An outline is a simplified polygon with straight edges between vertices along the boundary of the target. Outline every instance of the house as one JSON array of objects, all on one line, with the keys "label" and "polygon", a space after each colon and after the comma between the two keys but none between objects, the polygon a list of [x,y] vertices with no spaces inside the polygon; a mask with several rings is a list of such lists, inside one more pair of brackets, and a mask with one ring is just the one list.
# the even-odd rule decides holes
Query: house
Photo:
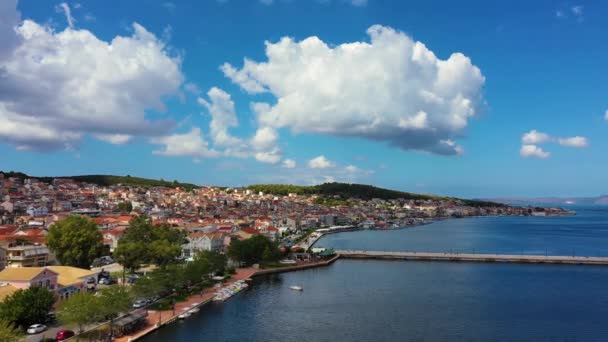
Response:
[{"label": "house", "polygon": [[26,213],[31,216],[34,217],[38,217],[47,216],[48,214],[48,208],[44,206],[31,206],[27,208]]},{"label": "house", "polygon": [[251,228],[242,228],[234,233],[235,236],[240,239],[248,239],[255,235],[260,233],[256,230]]},{"label": "house", "polygon": [[8,268],[17,268],[26,267],[43,266],[49,264],[49,252],[48,248],[44,246],[28,245],[22,245],[18,246],[12,246],[7,248],[7,255],[6,259]]},{"label": "house", "polygon": [[4,293],[11,293],[15,290],[5,287],[10,286],[16,289],[26,289],[32,286],[37,286],[46,288],[57,294],[59,300],[63,300],[69,298],[72,294],[94,288],[97,282],[99,272],[93,271],[67,266],[50,266],[46,267],[36,267],[8,268],[0,272],[0,296]]},{"label": "house", "polygon": [[0,272],[0,286],[12,286],[17,289],[26,289],[32,286],[37,286],[46,288],[50,290],[55,291],[57,287],[57,282],[58,274],[43,267],[26,267],[22,268],[7,268]]},{"label": "house", "polygon": [[124,231],[120,230],[110,229],[106,229],[108,230],[103,231],[103,241],[104,245],[108,247],[109,251],[112,252],[117,248],[118,244],[118,242],[124,233]]},{"label": "house", "polygon": [[94,271],[68,266],[47,266],[46,268],[58,274],[57,282],[59,286],[57,292],[60,300],[69,298],[74,293],[87,290],[92,290],[96,287],[99,275],[99,271]]},{"label": "house", "polygon": [[190,233],[187,237],[188,243],[182,246],[182,255],[186,258],[190,258],[194,256],[197,252],[204,251],[220,251],[224,246],[224,242],[223,235],[219,233]]}]

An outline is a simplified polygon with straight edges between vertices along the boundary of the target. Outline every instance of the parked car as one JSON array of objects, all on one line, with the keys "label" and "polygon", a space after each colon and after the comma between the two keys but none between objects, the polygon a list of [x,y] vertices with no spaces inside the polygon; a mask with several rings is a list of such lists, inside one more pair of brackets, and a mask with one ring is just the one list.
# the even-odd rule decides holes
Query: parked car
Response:
[{"label": "parked car", "polygon": [[133,303],[132,307],[137,309],[138,308],[142,308],[149,304],[148,300],[145,300],[141,299],[143,300],[138,300]]},{"label": "parked car", "polygon": [[55,338],[56,341],[63,341],[75,336],[75,334],[74,332],[70,330],[62,329],[63,330],[59,330],[56,335]]},{"label": "parked car", "polygon": [[113,282],[112,278],[100,278],[99,280],[99,284],[104,285],[111,285]]},{"label": "parked car", "polygon": [[28,326],[27,333],[30,334],[37,334],[42,332],[46,330],[48,328],[43,324],[34,324],[29,327]]}]

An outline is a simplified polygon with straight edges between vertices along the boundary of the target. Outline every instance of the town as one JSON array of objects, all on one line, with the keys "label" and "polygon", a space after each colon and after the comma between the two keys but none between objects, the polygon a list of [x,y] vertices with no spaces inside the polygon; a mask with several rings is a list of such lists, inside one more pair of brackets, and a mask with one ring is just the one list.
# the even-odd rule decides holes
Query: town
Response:
[{"label": "town", "polygon": [[[315,258],[332,255],[322,248],[313,248],[314,243],[325,234],[356,229],[399,229],[418,226],[440,219],[495,215],[534,216],[564,215],[569,213],[560,208],[528,208],[423,195],[406,198],[360,198],[335,195],[288,192],[289,187],[276,191],[279,186],[257,186],[238,188],[213,187],[157,186],[114,184],[102,185],[65,178],[42,179],[11,176],[0,173],[0,271],[0,319],[37,337],[53,324],[48,314],[59,308],[59,320],[80,325],[78,332],[85,330],[83,326],[93,324],[85,319],[62,319],[69,307],[66,303],[84,293],[108,292],[115,283],[140,289],[136,296],[124,296],[127,305],[113,305],[116,310],[106,313],[105,318],[127,313],[133,309],[152,307],[153,302],[169,295],[167,287],[157,286],[152,291],[140,277],[144,273],[178,272],[169,265],[203,264],[202,257],[221,261],[210,268],[196,269],[201,274],[183,285],[190,293],[204,292],[203,284],[193,291],[193,284],[205,278],[205,285],[212,285],[211,279],[217,280],[238,273],[235,269],[246,266],[257,268],[286,266],[314,262]],[[29,288],[47,288],[52,295],[47,310],[34,318],[4,317],[2,308],[10,301],[16,301],[17,294]],[[65,246],[69,232],[89,225],[99,238],[89,250],[86,245]],[[123,331],[111,332],[112,337],[127,335],[145,322],[147,314],[122,318]],[[147,252],[138,249],[137,240],[143,238],[134,233],[137,227],[150,230],[148,235],[159,235],[158,239],[148,241]],[[220,297],[226,299],[235,288],[241,289],[247,286],[244,279],[235,279]],[[244,253],[243,241],[262,246],[258,254]],[[172,309],[175,315],[175,300],[156,303],[158,311]],[[72,330],[56,328],[56,339],[69,338],[75,334]],[[189,273],[186,265],[179,272]],[[147,276],[151,282],[155,276]]]}]

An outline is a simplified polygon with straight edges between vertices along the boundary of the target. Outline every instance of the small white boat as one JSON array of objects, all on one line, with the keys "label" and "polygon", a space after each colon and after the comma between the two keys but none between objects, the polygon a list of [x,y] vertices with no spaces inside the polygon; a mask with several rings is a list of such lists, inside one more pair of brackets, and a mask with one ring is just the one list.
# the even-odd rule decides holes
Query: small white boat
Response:
[{"label": "small white boat", "polygon": [[290,286],[290,289],[296,291],[303,291],[303,288],[300,286]]},{"label": "small white boat", "polygon": [[188,313],[192,314],[197,313],[201,310],[197,307],[192,307],[192,308],[188,310]]},{"label": "small white boat", "polygon": [[190,317],[191,315],[191,313],[190,313],[186,311],[186,312],[183,313],[178,316],[178,319],[185,319]]}]

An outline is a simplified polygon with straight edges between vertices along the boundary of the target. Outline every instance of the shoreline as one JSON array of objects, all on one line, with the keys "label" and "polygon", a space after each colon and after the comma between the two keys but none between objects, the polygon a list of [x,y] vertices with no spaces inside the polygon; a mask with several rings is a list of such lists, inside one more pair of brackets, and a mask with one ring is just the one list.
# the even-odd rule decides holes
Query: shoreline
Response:
[{"label": "shoreline", "polygon": [[[165,326],[179,320],[178,316],[190,308],[194,307],[199,308],[213,301],[215,295],[215,291],[207,291],[202,295],[193,295],[188,297],[186,301],[175,304],[175,313],[173,310],[161,311],[148,310],[147,320],[148,324],[144,329],[134,334],[114,339],[117,342],[129,342],[139,340]],[[335,255],[330,259],[312,263],[268,269],[261,269],[246,268],[237,270],[237,274],[228,281],[223,287],[228,286],[239,280],[244,280],[267,275],[276,274],[329,266],[339,259],[341,255]]]}]

